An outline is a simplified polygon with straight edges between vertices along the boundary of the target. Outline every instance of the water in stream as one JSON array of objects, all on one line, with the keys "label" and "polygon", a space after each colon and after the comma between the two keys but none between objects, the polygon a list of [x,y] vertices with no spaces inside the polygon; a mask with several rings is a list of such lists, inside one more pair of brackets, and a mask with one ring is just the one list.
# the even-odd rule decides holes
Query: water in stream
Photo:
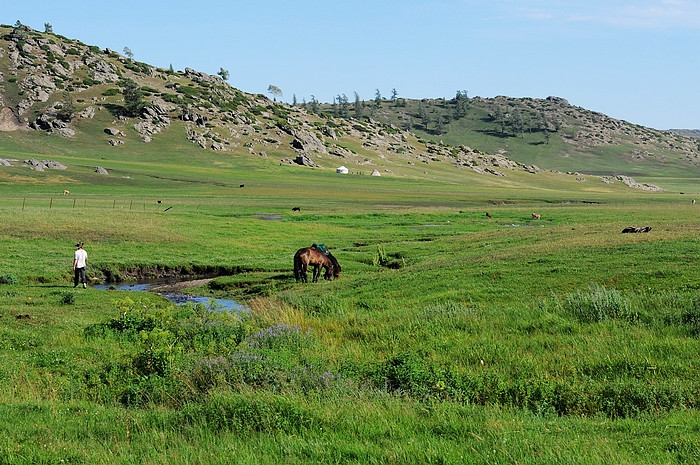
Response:
[{"label": "water in stream", "polygon": [[131,282],[129,283],[118,283],[94,285],[92,288],[102,290],[121,290],[141,292],[155,292],[177,305],[184,305],[188,303],[209,305],[213,302],[216,306],[222,310],[238,312],[247,310],[237,302],[231,299],[225,299],[191,295],[186,293],[178,292],[160,292],[156,289],[170,283],[156,282]]}]

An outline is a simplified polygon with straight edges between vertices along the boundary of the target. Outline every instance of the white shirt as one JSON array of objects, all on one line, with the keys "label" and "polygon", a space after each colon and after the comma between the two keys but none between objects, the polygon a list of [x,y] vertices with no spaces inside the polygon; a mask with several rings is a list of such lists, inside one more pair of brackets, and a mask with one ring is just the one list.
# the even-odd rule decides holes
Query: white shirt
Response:
[{"label": "white shirt", "polygon": [[74,259],[76,262],[75,268],[82,268],[86,267],[86,262],[88,257],[87,252],[83,249],[77,249],[74,254]]}]

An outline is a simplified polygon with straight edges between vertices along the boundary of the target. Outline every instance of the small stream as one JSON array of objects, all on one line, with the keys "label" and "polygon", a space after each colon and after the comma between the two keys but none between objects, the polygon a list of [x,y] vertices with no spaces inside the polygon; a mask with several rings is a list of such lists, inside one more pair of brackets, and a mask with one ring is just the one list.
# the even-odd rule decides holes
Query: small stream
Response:
[{"label": "small stream", "polygon": [[237,312],[246,311],[246,307],[231,299],[214,298],[205,296],[198,296],[187,293],[187,288],[182,289],[183,292],[168,290],[168,286],[173,284],[173,281],[141,281],[137,282],[126,282],[94,285],[93,288],[100,290],[113,290],[143,292],[153,292],[162,296],[177,305],[184,305],[188,303],[208,305],[212,302],[222,310]]}]

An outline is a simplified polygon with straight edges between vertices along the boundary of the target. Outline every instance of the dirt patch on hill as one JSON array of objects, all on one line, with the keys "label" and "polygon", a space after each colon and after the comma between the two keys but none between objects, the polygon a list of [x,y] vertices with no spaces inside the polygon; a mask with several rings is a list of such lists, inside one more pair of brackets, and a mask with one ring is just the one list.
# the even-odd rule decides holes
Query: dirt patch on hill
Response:
[{"label": "dirt patch on hill", "polygon": [[0,130],[5,132],[14,131],[25,130],[29,128],[23,126],[14,114],[10,108],[6,107],[0,109]]}]

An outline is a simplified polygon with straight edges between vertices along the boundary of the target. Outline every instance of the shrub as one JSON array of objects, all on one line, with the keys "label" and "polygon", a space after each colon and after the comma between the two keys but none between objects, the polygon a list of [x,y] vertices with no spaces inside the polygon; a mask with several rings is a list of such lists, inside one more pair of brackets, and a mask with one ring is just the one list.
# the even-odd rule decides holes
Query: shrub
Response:
[{"label": "shrub", "polygon": [[2,284],[17,285],[19,282],[18,278],[13,274],[3,274],[5,275],[0,275],[0,284]]},{"label": "shrub", "polygon": [[74,293],[70,292],[67,292],[63,293],[60,299],[61,303],[65,305],[71,305],[75,303],[75,297]]},{"label": "shrub", "polygon": [[588,291],[584,292],[579,290],[574,294],[570,294],[566,296],[563,308],[581,321],[586,323],[599,322],[612,319],[621,319],[633,322],[637,321],[639,317],[638,313],[633,310],[629,299],[625,297],[618,291],[614,289],[608,289],[603,286],[595,285],[590,285]]},{"label": "shrub", "polygon": [[681,322],[689,328],[692,335],[696,337],[700,336],[700,302],[695,302],[695,307],[684,310],[681,315]]}]

